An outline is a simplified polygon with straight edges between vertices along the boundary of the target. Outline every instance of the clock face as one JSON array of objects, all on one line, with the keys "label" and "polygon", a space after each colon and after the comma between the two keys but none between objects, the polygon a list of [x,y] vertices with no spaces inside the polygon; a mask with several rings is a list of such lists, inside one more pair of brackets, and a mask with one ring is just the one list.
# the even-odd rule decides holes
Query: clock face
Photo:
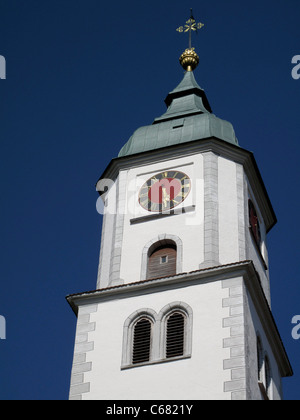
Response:
[{"label": "clock face", "polygon": [[172,209],[184,201],[191,189],[191,181],[189,177],[182,172],[173,170],[162,172],[150,178],[141,188],[139,194],[139,204],[146,210],[152,212],[160,212]]}]

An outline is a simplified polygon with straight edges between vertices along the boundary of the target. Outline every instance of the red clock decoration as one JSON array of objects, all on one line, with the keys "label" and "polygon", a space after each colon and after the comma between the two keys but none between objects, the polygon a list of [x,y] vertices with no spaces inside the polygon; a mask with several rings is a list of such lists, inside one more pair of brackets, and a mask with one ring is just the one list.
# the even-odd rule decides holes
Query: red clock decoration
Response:
[{"label": "red clock decoration", "polygon": [[160,212],[172,209],[180,204],[185,200],[191,189],[191,181],[189,177],[182,172],[172,170],[159,173],[147,180],[140,190],[139,195],[139,204],[146,210],[152,212]]}]

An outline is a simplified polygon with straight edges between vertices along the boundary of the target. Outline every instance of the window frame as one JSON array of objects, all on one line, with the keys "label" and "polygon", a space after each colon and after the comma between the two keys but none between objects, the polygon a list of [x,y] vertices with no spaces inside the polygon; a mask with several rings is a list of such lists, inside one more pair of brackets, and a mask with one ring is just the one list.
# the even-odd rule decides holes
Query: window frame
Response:
[{"label": "window frame", "polygon": [[[255,204],[251,198],[249,198],[248,201],[248,210],[249,228],[254,239],[256,244],[261,252],[262,240],[261,224],[259,218],[256,208]],[[251,218],[251,210],[254,212],[253,216],[256,220],[256,225],[253,225]]]},{"label": "window frame", "polygon": [[[151,361],[153,344],[153,323],[151,319],[150,320],[148,316],[140,316],[134,323],[132,329],[132,333],[131,354],[131,364],[133,365],[137,365],[143,363],[148,363]],[[142,322],[142,321],[146,321],[150,324],[150,328],[149,347],[149,358],[150,359],[137,362],[134,361],[135,351],[134,353],[136,342],[136,328],[138,324]]]},{"label": "window frame", "polygon": [[270,360],[268,354],[264,351],[261,338],[257,334],[257,371],[258,383],[261,394],[264,400],[273,400],[273,383],[272,370]]},{"label": "window frame", "polygon": [[259,382],[263,382],[264,378],[263,371],[264,373],[264,356],[263,351],[262,342],[259,336],[257,336],[257,369],[258,375],[257,373],[258,380]]},{"label": "window frame", "polygon": [[[142,365],[151,363],[154,358],[154,344],[155,340],[154,336],[155,334],[156,312],[148,308],[141,309],[136,311],[127,318],[124,324],[123,329],[123,338],[122,355],[121,368],[134,367]],[[149,362],[133,363],[133,353],[134,331],[135,327],[138,322],[143,319],[148,319],[151,323],[151,329],[150,352]]]},{"label": "window frame", "polygon": [[[157,314],[154,310],[148,308],[136,311],[128,317],[124,324],[123,331],[123,346],[122,353],[121,370],[145,366],[153,364],[164,363],[184,359],[191,358],[192,354],[192,341],[193,319],[193,312],[190,306],[182,302],[174,302],[167,305]],[[166,339],[167,319],[176,312],[180,313],[185,317],[184,334],[184,354],[170,358],[166,358]],[[134,329],[137,323],[144,318],[147,319],[152,323],[150,353],[149,362],[133,363],[133,351]]]},{"label": "window frame", "polygon": [[[160,259],[160,264],[164,264],[168,263],[168,255],[163,255],[165,256],[161,256]],[[165,261],[162,260],[165,259]]]},{"label": "window frame", "polygon": [[177,236],[166,233],[159,235],[147,243],[143,249],[142,255],[140,280],[143,281],[147,279],[148,263],[149,256],[155,248],[163,245],[170,244],[175,244],[177,253],[176,266],[176,274],[182,273],[183,255],[183,244],[181,239]]},{"label": "window frame", "polygon": [[[185,303],[181,302],[174,302],[174,303],[167,305],[160,311],[159,318],[161,326],[160,327],[160,336],[161,340],[160,351],[160,356],[161,360],[170,361],[182,359],[186,358],[190,358],[192,354],[192,342],[193,320],[193,312],[190,306]],[[184,350],[183,355],[177,356],[171,358],[167,358],[167,324],[169,317],[176,313],[181,313],[184,317]]]},{"label": "window frame", "polygon": [[264,383],[267,396],[270,401],[273,397],[272,386],[273,381],[272,376],[272,371],[270,361],[268,356],[265,352],[264,363],[264,371],[265,379]]},{"label": "window frame", "polygon": [[[177,274],[177,248],[176,243],[169,241],[163,245],[159,242],[154,244],[149,250],[147,262],[146,279],[148,280],[162,276],[167,277],[171,277]],[[170,270],[170,257],[169,250],[173,250],[175,252],[174,267],[171,266],[171,268],[175,268],[175,270]],[[162,275],[158,274],[154,276],[153,268],[155,272],[155,268],[159,273],[162,268],[161,266],[167,264],[168,272]],[[156,258],[160,260],[155,264],[153,264],[153,259],[154,255],[161,251],[165,252],[162,255]],[[162,262],[162,258],[166,258],[166,262]],[[150,268],[151,266],[152,275],[150,275]]]},{"label": "window frame", "polygon": [[[170,313],[169,313],[166,318],[165,325],[166,330],[165,334],[165,338],[164,347],[165,345],[164,352],[165,358],[169,360],[181,357],[185,355],[186,351],[187,333],[186,335],[187,323],[187,319],[186,315],[183,311],[175,310]],[[181,343],[183,348],[183,350],[182,354],[168,357],[168,343],[169,345],[168,338],[168,324],[171,317],[178,314],[183,318],[183,343]]]},{"label": "window frame", "polygon": [[[248,213],[249,231],[256,249],[260,258],[262,263],[265,270],[268,270],[268,266],[265,260],[263,253],[263,249],[265,245],[266,238],[265,237],[265,233],[262,229],[263,224],[261,221],[257,211],[254,202],[250,196],[248,199]],[[254,216],[257,220],[257,224],[258,228],[259,238],[257,238],[256,233],[255,235],[254,229],[251,223],[251,206],[255,214],[254,215]]]}]

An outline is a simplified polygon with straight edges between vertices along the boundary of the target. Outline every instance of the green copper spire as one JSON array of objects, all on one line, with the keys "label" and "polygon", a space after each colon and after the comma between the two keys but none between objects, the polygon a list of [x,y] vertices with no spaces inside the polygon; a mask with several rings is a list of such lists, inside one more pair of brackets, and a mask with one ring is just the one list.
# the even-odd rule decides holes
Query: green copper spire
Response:
[{"label": "green copper spire", "polygon": [[174,90],[170,92],[165,101],[167,108],[166,113],[155,119],[152,125],[138,128],[121,150],[118,157],[121,157],[170,146],[213,137],[235,145],[239,145],[232,125],[228,122],[220,119],[213,114],[209,103],[205,93],[196,82],[193,72],[186,72],[182,81]]},{"label": "green copper spire", "polygon": [[[152,150],[176,145],[213,137],[238,146],[238,142],[232,125],[228,122],[220,119],[213,114],[208,100],[204,91],[198,84],[194,76],[193,71],[197,66],[199,62],[199,58],[192,47],[190,42],[190,48],[185,51],[180,58],[180,62],[182,66],[186,71],[182,81],[174,90],[169,93],[165,100],[167,111],[161,116],[155,119],[152,125],[138,128],[121,150],[118,157],[122,157],[134,154],[146,152]],[[180,32],[189,32],[191,37],[191,32],[203,27],[203,24],[197,24],[191,13],[191,18],[186,22],[186,26],[176,29]]]},{"label": "green copper spire", "polygon": [[172,119],[192,115],[204,113],[211,113],[212,111],[204,90],[199,86],[195,79],[193,72],[186,72],[182,81],[172,92],[171,91],[165,100],[165,102],[168,108],[166,113],[154,120],[154,124],[168,119]]}]

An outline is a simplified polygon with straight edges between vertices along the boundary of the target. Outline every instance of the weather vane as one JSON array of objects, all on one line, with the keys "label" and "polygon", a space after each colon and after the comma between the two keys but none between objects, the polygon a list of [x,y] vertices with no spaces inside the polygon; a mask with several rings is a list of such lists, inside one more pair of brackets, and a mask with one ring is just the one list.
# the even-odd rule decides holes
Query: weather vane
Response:
[{"label": "weather vane", "polygon": [[202,28],[205,25],[202,23],[197,23],[193,16],[193,12],[191,8],[191,16],[184,26],[180,26],[180,27],[176,29],[179,33],[185,33],[189,32],[189,47],[191,50],[192,46],[192,31],[196,31],[197,33],[197,30]]}]

